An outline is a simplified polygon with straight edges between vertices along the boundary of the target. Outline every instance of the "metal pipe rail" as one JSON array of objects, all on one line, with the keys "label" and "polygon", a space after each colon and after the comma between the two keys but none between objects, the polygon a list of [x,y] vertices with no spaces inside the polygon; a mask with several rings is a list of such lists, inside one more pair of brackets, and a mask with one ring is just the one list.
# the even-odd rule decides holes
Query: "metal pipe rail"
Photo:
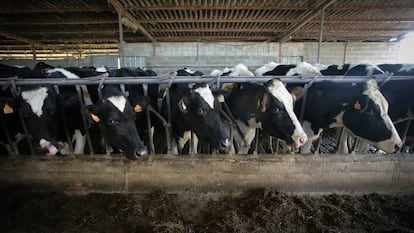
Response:
[{"label": "metal pipe rail", "polygon": [[[36,85],[98,85],[102,83],[105,84],[168,84],[171,82],[169,78],[158,76],[151,76],[151,79],[147,76],[143,77],[117,77],[95,76],[95,77],[76,79],[53,78],[35,79],[0,78],[0,85],[6,85],[11,83],[9,82],[14,82],[17,86]],[[285,83],[292,83],[305,84],[310,82],[315,77],[306,78],[282,76],[256,76],[252,77],[246,76],[231,77],[227,76],[220,76],[220,83],[233,83],[254,82],[263,83],[274,78],[279,78]],[[376,75],[371,77],[365,76],[317,76],[319,81],[324,81],[326,80],[336,82],[362,82],[367,80],[373,78],[380,82],[385,81],[390,75]],[[209,83],[217,81],[217,76],[177,76],[171,83]],[[414,76],[393,76],[391,80],[401,80],[414,79]],[[100,80],[105,77],[105,80]]]}]

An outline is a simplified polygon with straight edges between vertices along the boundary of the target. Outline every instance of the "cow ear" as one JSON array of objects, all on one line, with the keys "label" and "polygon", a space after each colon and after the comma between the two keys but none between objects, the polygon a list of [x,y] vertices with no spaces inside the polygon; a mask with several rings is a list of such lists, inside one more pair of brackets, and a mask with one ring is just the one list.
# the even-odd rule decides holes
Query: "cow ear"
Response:
[{"label": "cow ear", "polygon": [[269,100],[269,95],[268,93],[264,93],[258,100],[257,104],[257,108],[261,111],[259,112],[266,112],[267,107]]},{"label": "cow ear", "polygon": [[299,87],[294,87],[290,92],[292,96],[294,101],[296,101],[303,97],[305,90],[303,87],[297,86]]},{"label": "cow ear", "polygon": [[190,100],[187,96],[183,96],[178,103],[178,107],[181,112],[183,113],[187,113],[189,109],[190,101]]},{"label": "cow ear", "polygon": [[101,119],[99,118],[98,114],[98,110],[96,106],[94,105],[88,105],[86,109],[86,111],[87,119],[91,120],[96,123],[99,123]]},{"label": "cow ear", "polygon": [[129,100],[135,112],[139,113],[147,110],[149,105],[150,105],[150,101],[149,97],[141,95],[137,96],[136,96],[129,98]]},{"label": "cow ear", "polygon": [[0,107],[3,115],[4,114],[11,114],[13,113],[19,108],[20,104],[19,99],[9,98],[1,98],[0,101]]}]

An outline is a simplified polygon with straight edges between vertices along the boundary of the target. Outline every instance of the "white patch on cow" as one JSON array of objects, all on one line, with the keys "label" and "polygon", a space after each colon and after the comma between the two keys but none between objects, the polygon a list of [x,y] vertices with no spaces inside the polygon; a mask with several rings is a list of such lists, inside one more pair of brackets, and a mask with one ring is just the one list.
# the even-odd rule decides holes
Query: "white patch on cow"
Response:
[{"label": "white patch on cow", "polygon": [[107,99],[118,109],[122,112],[124,112],[124,111],[126,104],[126,99],[125,97],[121,95],[122,96],[112,96]]},{"label": "white patch on cow", "polygon": [[234,67],[229,75],[230,76],[254,76],[254,74],[243,64],[239,64]]},{"label": "white patch on cow", "polygon": [[321,133],[322,133],[322,129],[319,129],[318,133],[316,135],[314,132],[311,127],[311,123],[308,121],[303,121],[303,124],[302,124],[304,132],[305,132],[308,138],[308,139],[304,145],[300,148],[300,152],[303,154],[309,154],[311,151],[312,142],[320,137]]},{"label": "white patch on cow", "polygon": [[74,132],[73,139],[71,140],[75,141],[74,154],[84,154],[84,150],[86,143],[86,135],[82,135],[81,131],[78,129],[77,128]]},{"label": "white patch on cow", "polygon": [[182,137],[180,137],[178,141],[178,145],[180,149],[184,148],[185,144],[191,139],[191,131],[187,130],[189,131],[185,131]]},{"label": "white patch on cow", "polygon": [[341,111],[338,115],[334,117],[335,121],[329,125],[329,128],[344,127],[343,120],[344,111]]},{"label": "white patch on cow", "polygon": [[287,72],[286,76],[292,76],[296,74],[300,75],[303,77],[310,77],[317,76],[321,75],[321,74],[317,68],[306,62],[302,62],[298,64],[297,65],[296,67],[291,69]]},{"label": "white patch on cow", "polygon": [[25,102],[29,104],[34,114],[35,114],[39,117],[41,117],[43,113],[42,107],[43,109],[44,102],[48,95],[46,87],[42,87],[32,90],[27,90],[22,92],[21,95]]},{"label": "white patch on cow", "polygon": [[190,69],[186,67],[185,66],[184,71],[190,74],[194,74],[196,72],[191,70]]},{"label": "white patch on cow", "polygon": [[266,64],[259,68],[255,70],[255,75],[258,76],[263,76],[264,73],[271,71],[279,65],[280,64],[273,62],[269,62],[271,63]]},{"label": "white patch on cow", "polygon": [[22,69],[23,68],[27,68],[25,66],[19,65],[14,65],[14,67]]},{"label": "white patch on cow", "polygon": [[376,144],[379,148],[389,153],[393,153],[395,149],[395,145],[402,146],[402,141],[391,120],[388,114],[388,103],[385,98],[380,91],[378,87],[377,82],[373,79],[366,81],[366,88],[363,93],[363,94],[368,96],[371,100],[379,106],[381,113],[381,117],[386,126],[391,132],[391,138],[377,143]]},{"label": "white patch on cow", "polygon": [[275,79],[273,79],[271,84],[268,87],[269,92],[276,98],[283,103],[284,106],[295,128],[294,132],[292,136],[292,140],[294,141],[296,146],[299,147],[303,145],[307,140],[307,136],[302,127],[293,109],[293,100],[292,96],[287,90],[283,83],[279,80]]},{"label": "white patch on cow", "polygon": [[96,70],[98,72],[107,72],[107,71],[106,67],[102,66],[103,67],[97,67]]},{"label": "white patch on cow", "polygon": [[46,72],[49,74],[56,72],[60,72],[61,73],[69,79],[79,79],[80,77],[73,73],[65,69],[61,68],[53,68],[55,69],[51,69]]},{"label": "white patch on cow", "polygon": [[222,71],[215,69],[217,70],[213,70],[210,74],[210,76],[220,76],[222,73]]},{"label": "white patch on cow", "polygon": [[317,64],[313,64],[313,68],[314,66],[320,73],[321,70],[325,70],[328,69],[328,68],[330,65],[315,63]]},{"label": "white patch on cow", "polygon": [[209,89],[209,85],[204,86],[206,87],[199,87],[194,90],[194,92],[198,93],[211,108],[214,109],[214,97],[212,93],[210,87]]}]

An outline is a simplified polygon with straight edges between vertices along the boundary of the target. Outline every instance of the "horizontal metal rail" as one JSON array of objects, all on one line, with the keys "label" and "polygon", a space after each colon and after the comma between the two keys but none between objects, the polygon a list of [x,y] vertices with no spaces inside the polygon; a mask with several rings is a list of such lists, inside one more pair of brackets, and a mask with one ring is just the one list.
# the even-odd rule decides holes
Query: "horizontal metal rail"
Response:
[{"label": "horizontal metal rail", "polygon": [[[0,79],[0,85],[6,85],[12,82],[19,86],[34,85],[98,85],[102,83],[105,84],[168,84],[171,82],[169,78],[162,76],[126,77],[108,77],[104,75],[92,77],[77,79],[54,78],[34,79],[1,78]],[[232,77],[228,76],[220,76],[220,83],[237,83],[252,82],[263,83],[274,78],[279,78],[285,83],[292,83],[305,84],[310,82],[315,77],[300,78],[302,77],[274,76],[253,76],[255,77],[243,76]],[[363,82],[372,78],[376,79],[379,82],[385,81],[390,75],[378,75],[373,77],[363,76],[318,76],[318,80],[316,82],[324,81],[343,82]],[[217,76],[177,76],[171,83],[209,83],[216,82],[218,78]],[[414,79],[414,76],[394,76],[388,81],[399,80],[407,80]],[[105,76],[105,80],[101,81]]]}]

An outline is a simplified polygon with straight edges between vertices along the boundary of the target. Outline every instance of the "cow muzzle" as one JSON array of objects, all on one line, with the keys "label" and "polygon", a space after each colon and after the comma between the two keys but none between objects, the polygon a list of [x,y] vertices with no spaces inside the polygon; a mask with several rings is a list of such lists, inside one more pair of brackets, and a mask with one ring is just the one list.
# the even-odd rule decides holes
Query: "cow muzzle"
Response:
[{"label": "cow muzzle", "polygon": [[137,149],[131,157],[128,158],[132,160],[137,160],[143,157],[148,155],[148,152],[146,148],[138,150]]},{"label": "cow muzzle", "polygon": [[40,148],[43,150],[47,150],[46,156],[47,155],[55,155],[57,154],[59,150],[50,142],[44,139],[41,139],[39,143]]},{"label": "cow muzzle", "polygon": [[219,147],[219,151],[222,152],[227,152],[228,148],[229,150],[230,143],[228,138],[225,139],[221,141],[220,140]]}]

